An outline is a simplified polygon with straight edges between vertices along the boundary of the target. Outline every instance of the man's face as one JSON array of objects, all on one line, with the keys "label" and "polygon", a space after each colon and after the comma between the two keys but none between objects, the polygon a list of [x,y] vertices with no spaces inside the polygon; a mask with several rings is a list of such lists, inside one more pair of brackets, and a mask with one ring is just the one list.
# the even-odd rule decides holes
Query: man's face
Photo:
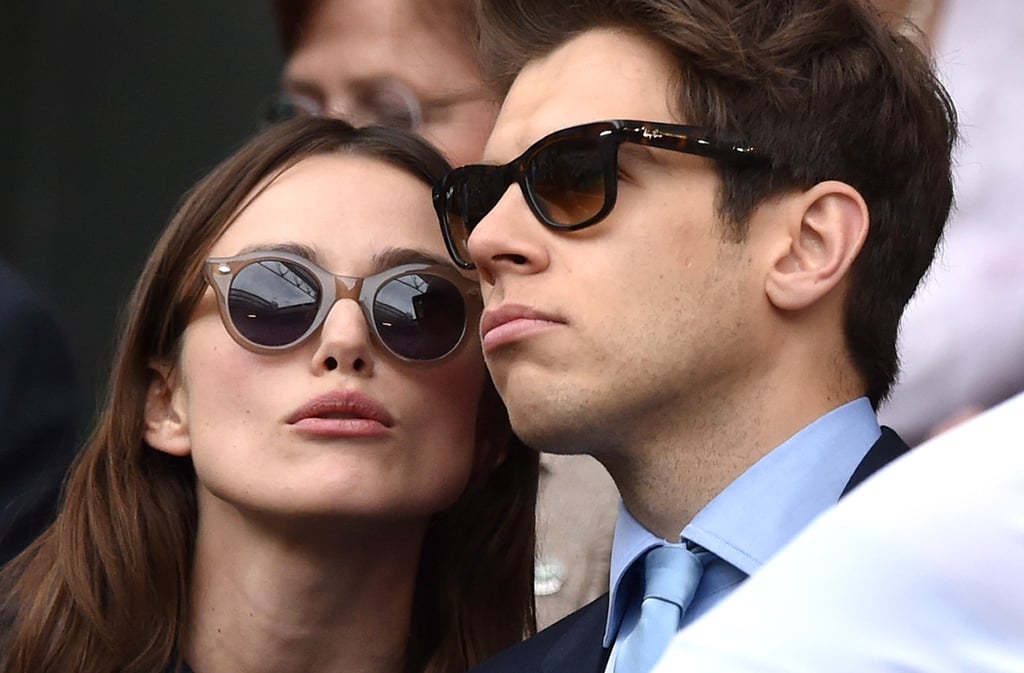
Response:
[{"label": "man's face", "polygon": [[[758,239],[753,233],[746,243],[726,242],[715,206],[720,183],[712,162],[700,157],[624,143],[619,150],[618,201],[610,215],[598,224],[575,232],[558,232],[543,227],[529,210],[519,186],[513,185],[471,235],[468,246],[480,273],[488,313],[482,323],[484,354],[519,435],[541,450],[611,456],[665,437],[684,423],[718,422],[714,415],[757,365],[757,326],[768,309],[756,266],[747,251]],[[513,84],[484,152],[485,163],[509,162],[535,141],[559,129],[596,120],[623,119],[687,123],[673,112],[674,68],[670,54],[654,44],[631,34],[603,29],[582,34],[545,57],[529,63]]]},{"label": "man's face", "polygon": [[324,0],[309,17],[301,40],[289,58],[282,75],[282,90],[299,102],[297,109],[315,109],[317,113],[345,118],[355,124],[383,123],[399,125],[412,106],[420,121],[412,128],[438,146],[454,165],[477,162],[498,108],[493,94],[485,87],[475,61],[472,44],[452,20],[429,20],[433,11],[410,0]]}]

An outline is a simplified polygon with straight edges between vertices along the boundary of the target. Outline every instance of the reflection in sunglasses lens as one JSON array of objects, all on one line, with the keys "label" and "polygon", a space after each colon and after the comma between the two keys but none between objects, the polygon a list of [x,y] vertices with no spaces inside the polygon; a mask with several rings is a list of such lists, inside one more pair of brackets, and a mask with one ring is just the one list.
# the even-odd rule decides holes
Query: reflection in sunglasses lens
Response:
[{"label": "reflection in sunglasses lens", "polygon": [[464,178],[453,186],[456,191],[455,197],[451,201],[455,206],[456,220],[462,223],[468,235],[499,201],[509,185],[503,172],[494,168],[488,167],[471,167],[467,169]]},{"label": "reflection in sunglasses lens", "polygon": [[264,260],[247,265],[236,274],[230,288],[228,302],[232,322],[239,333],[254,343],[264,346],[283,346],[298,340],[311,326],[319,308],[321,290],[317,279],[301,267],[278,260]]},{"label": "reflection in sunglasses lens", "polygon": [[466,311],[462,297],[455,285],[442,277],[426,274],[409,274],[392,280],[380,288],[373,304],[373,312],[376,329],[386,346],[403,357],[418,360],[431,360],[447,355],[460,341],[466,325]]},{"label": "reflection in sunglasses lens", "polygon": [[592,139],[563,140],[544,148],[533,157],[528,167],[527,183],[531,187],[536,203],[545,216],[554,223],[569,226],[582,223],[599,213],[604,204],[606,193],[605,176],[602,155],[598,146]]}]

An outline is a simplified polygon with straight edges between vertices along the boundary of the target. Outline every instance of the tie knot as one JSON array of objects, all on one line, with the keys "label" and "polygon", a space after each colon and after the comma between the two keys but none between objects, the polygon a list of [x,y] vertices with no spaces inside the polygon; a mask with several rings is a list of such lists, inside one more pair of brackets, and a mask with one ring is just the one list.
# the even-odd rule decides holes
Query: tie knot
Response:
[{"label": "tie knot", "polygon": [[646,555],[644,562],[645,579],[644,584],[644,599],[655,598],[667,601],[684,608],[692,599],[703,573],[703,564],[697,556],[682,545],[664,545],[650,550]]},{"label": "tie knot", "polygon": [[703,564],[700,558],[682,545],[667,545],[650,549],[644,557],[644,593],[637,620],[631,631],[624,637],[616,655],[614,673],[648,673],[679,628],[686,609],[692,599],[703,573]]}]

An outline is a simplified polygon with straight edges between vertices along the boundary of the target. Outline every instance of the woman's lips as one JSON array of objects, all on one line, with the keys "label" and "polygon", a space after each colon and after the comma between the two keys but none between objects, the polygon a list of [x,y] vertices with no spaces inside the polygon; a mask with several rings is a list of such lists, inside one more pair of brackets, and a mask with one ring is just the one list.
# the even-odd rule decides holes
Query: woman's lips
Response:
[{"label": "woman's lips", "polygon": [[300,407],[288,417],[287,423],[303,433],[326,437],[369,437],[385,435],[394,424],[393,418],[379,402],[361,393],[353,391],[338,391],[325,394],[312,399]]}]

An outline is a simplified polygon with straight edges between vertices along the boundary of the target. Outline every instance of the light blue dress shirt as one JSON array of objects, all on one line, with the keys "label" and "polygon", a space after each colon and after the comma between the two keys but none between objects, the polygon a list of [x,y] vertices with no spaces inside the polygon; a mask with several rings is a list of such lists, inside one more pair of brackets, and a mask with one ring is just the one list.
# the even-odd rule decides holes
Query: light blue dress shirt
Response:
[{"label": "light blue dress shirt", "polygon": [[[836,503],[857,466],[882,432],[868,399],[858,398],[821,417],[756,462],[722,492],[706,505],[682,531],[679,539],[699,545],[718,557],[705,564],[705,572],[692,602],[683,617],[683,626],[702,615],[757,569],[822,512]],[[612,547],[609,612],[604,639],[604,647],[610,647],[631,631],[638,617],[638,606],[629,600],[638,579],[629,569],[648,549],[666,543],[639,524],[621,504]],[[614,649],[607,670],[614,666]]]},{"label": "light blue dress shirt", "polygon": [[702,618],[678,634],[655,672],[669,673],[1024,673],[1024,393],[924,444],[874,474],[834,508],[827,511],[783,549],[761,571]]}]

